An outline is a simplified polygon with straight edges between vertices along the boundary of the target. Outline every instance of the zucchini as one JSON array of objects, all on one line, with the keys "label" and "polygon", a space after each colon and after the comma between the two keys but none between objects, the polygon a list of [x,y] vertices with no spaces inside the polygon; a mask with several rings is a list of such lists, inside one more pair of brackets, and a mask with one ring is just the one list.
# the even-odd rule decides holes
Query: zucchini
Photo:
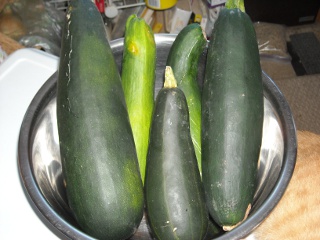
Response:
[{"label": "zucchini", "polygon": [[215,223],[211,217],[209,216],[208,226],[206,235],[204,239],[205,240],[209,240],[214,239],[224,234],[224,233],[223,229],[219,225]]},{"label": "zucchini", "polygon": [[156,46],[153,33],[150,27],[144,20],[139,18],[135,15],[131,15],[127,20],[125,30],[123,56],[121,78],[131,125],[135,142],[142,180],[144,183],[147,152],[148,150],[150,128],[154,103],[155,68],[156,66]]},{"label": "zucchini", "polygon": [[263,95],[262,74],[256,37],[253,25],[249,16],[238,8],[226,8],[221,10],[215,24],[212,36],[208,49],[204,83],[202,95],[202,176],[208,209],[213,219],[227,231],[232,229],[246,219],[251,208],[257,181],[258,162],[262,138],[263,118]]},{"label": "zucchini", "polygon": [[205,205],[204,193],[190,132],[188,109],[186,99],[182,91],[177,87],[171,68],[167,67],[164,87],[159,91],[156,101],[151,130],[146,172],[145,189],[145,194],[148,224],[154,237],[158,239],[203,239],[206,233],[208,224],[208,212]]},{"label": "zucchini", "polygon": [[172,68],[179,88],[183,91],[187,100],[189,110],[191,135],[194,146],[200,173],[201,175],[201,93],[198,81],[197,82],[198,66],[200,57],[206,47],[207,41],[205,36],[199,24],[195,23],[188,25],[179,32],[170,49],[166,64]]},{"label": "zucchini", "polygon": [[71,1],[66,15],[65,26],[63,32],[57,88],[57,119],[63,175],[65,179],[68,201],[75,218],[84,232],[96,238],[103,239],[124,239],[130,237],[138,227],[143,215],[144,202],[143,189],[133,137],[125,102],[120,76],[113,54],[105,34],[104,25],[101,16],[96,7],[90,0]]}]

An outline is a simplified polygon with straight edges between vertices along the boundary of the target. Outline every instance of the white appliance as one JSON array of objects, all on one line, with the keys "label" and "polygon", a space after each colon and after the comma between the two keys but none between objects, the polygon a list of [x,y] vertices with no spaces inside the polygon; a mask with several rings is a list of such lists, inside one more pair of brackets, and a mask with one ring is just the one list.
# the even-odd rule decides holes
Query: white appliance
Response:
[{"label": "white appliance", "polygon": [[26,49],[18,50],[10,55],[0,66],[0,189],[1,193],[0,202],[0,240],[16,239],[49,240],[58,238],[40,219],[31,207],[27,199],[22,186],[18,170],[17,149],[18,138],[21,124],[25,113],[31,101],[44,82],[57,70],[59,58],[55,56],[36,49]]}]

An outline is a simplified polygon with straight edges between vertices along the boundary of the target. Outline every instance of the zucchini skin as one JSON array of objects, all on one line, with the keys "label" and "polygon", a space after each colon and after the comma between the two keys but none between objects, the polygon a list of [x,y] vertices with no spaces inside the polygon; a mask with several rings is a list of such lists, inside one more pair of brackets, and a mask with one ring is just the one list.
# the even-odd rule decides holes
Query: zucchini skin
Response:
[{"label": "zucchini skin", "polygon": [[136,147],[140,170],[142,180],[144,184],[146,162],[149,140],[150,129],[152,118],[152,114],[154,106],[155,71],[156,65],[156,46],[153,33],[150,27],[144,20],[139,18],[135,15],[132,15],[127,19],[125,32],[123,56],[121,78],[130,120]]},{"label": "zucchini skin", "polygon": [[130,237],[138,227],[143,215],[144,200],[143,189],[132,132],[130,125],[119,73],[110,47],[106,37],[102,18],[95,5],[89,0],[71,1],[66,16],[65,26],[63,33],[57,89],[57,118],[63,174],[65,179],[68,201],[75,218],[84,232],[98,239],[124,239]]},{"label": "zucchini skin", "polygon": [[205,48],[207,43],[206,37],[205,37],[200,25],[196,23],[188,25],[180,31],[170,49],[166,65],[172,67],[177,83],[178,87],[183,90],[186,98],[189,110],[191,135],[194,146],[200,173],[202,172],[201,167],[201,91],[197,79],[199,59]]},{"label": "zucchini skin", "polygon": [[182,90],[176,87],[164,87],[159,91],[156,101],[151,130],[146,173],[145,190],[146,205],[148,222],[153,236],[157,239],[203,239],[206,234],[208,223],[208,212],[205,205],[204,192],[198,167],[190,132],[188,109],[186,100]]},{"label": "zucchini skin", "polygon": [[202,97],[202,177],[206,195],[206,200],[209,211],[213,219],[227,231],[239,224],[246,218],[250,210],[256,186],[259,156],[262,138],[263,118],[263,89],[259,53],[254,29],[251,20],[247,14],[236,8],[234,9],[224,9],[220,12],[214,28],[213,37],[209,44]]}]

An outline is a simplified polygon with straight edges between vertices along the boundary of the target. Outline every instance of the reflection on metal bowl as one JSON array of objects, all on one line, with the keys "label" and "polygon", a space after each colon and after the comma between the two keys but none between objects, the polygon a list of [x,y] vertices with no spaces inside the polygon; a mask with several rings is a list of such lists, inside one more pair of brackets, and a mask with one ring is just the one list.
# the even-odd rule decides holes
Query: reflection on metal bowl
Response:
[{"label": "reflection on metal bowl", "polygon": [[[28,197],[38,215],[49,228],[61,238],[70,239],[91,239],[91,237],[82,232],[74,219],[68,206],[61,166],[56,118],[56,90],[57,72],[46,82],[35,96],[27,111],[21,127],[18,150],[20,175]],[[259,180],[252,210],[247,220],[233,230],[216,238],[219,239],[239,239],[244,237],[254,230],[266,217],[277,204],[284,192],[291,178],[296,160],[296,133],[294,123],[290,109],[284,97],[272,80],[263,72],[264,100],[265,111],[264,116],[263,137],[260,157]],[[163,85],[163,77],[167,56],[176,35],[160,34],[156,35],[157,53],[156,86],[156,95]],[[110,42],[120,72],[122,58],[123,38]],[[151,239],[144,217],[136,234],[130,239]],[[206,53],[204,52],[200,62],[198,80],[202,84]]]}]

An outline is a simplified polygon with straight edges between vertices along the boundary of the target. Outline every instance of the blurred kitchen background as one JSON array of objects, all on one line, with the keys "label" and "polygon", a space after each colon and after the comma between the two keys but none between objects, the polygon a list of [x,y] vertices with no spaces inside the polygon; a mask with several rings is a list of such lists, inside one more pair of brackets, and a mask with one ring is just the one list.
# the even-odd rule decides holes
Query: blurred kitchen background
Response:
[{"label": "blurred kitchen background", "polygon": [[[283,93],[290,105],[298,130],[306,130],[320,134],[320,31],[320,15],[319,10],[320,0],[245,0],[246,11],[254,23],[260,52],[262,69],[272,78]],[[54,55],[59,56],[60,52],[61,30],[63,26],[64,18],[69,1],[65,0],[0,0],[0,63],[5,60],[7,56],[18,49],[28,47],[37,48]],[[220,10],[224,7],[225,0],[177,0],[173,7],[163,10],[156,10],[146,6],[143,0],[94,0],[104,21],[107,36],[110,41],[124,36],[124,30],[127,17],[134,13],[145,19],[155,33],[170,33],[177,34],[185,25],[194,22],[200,23],[209,41]],[[154,0],[150,2],[159,2]]]}]

